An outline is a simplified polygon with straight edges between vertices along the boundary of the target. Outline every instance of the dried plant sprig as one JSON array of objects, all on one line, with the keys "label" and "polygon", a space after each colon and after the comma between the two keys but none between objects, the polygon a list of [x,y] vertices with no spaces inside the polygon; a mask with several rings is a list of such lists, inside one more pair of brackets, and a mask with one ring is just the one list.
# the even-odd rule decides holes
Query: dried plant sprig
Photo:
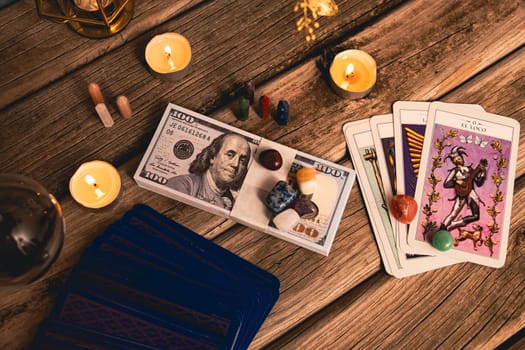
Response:
[{"label": "dried plant sprig", "polygon": [[496,170],[491,177],[491,181],[495,184],[496,188],[494,192],[489,195],[492,199],[492,205],[486,208],[488,215],[492,218],[492,223],[487,224],[490,233],[484,238],[484,244],[489,248],[490,256],[493,256],[493,248],[497,243],[493,236],[500,231],[500,227],[496,221],[497,217],[501,212],[497,205],[504,201],[504,195],[500,187],[505,178],[503,174],[503,169],[507,168],[508,160],[503,155],[503,149],[501,143],[498,141],[494,140],[490,143],[491,147],[497,152],[493,156],[493,158],[496,162]]},{"label": "dried plant sprig", "polygon": [[[332,0],[298,0],[294,6],[294,12],[302,11],[304,16],[296,22],[296,27],[297,31],[301,31],[304,29],[306,33],[305,38],[307,42],[317,39],[313,29],[319,28],[319,23],[316,21],[322,16],[334,16],[338,11],[338,5]],[[311,18],[308,14],[311,13]]]},{"label": "dried plant sprig", "polygon": [[443,151],[452,145],[447,140],[455,137],[458,135],[458,131],[454,129],[450,129],[443,137],[436,140],[434,144],[434,148],[437,152],[436,155],[432,156],[432,166],[431,171],[427,180],[431,185],[431,191],[426,194],[428,202],[423,206],[422,211],[425,216],[425,218],[422,224],[424,238],[428,234],[436,231],[438,228],[436,221],[431,220],[432,215],[438,211],[434,206],[440,199],[440,193],[436,190],[437,186],[442,180],[439,176],[436,176],[435,171],[443,167]]}]

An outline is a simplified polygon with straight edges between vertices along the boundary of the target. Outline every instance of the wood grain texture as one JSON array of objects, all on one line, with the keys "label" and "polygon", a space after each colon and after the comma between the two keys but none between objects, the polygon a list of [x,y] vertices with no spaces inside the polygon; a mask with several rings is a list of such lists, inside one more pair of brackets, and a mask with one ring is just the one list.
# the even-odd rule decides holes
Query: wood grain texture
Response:
[{"label": "wood grain texture", "polygon": [[[132,20],[124,30],[114,36],[101,40],[96,40],[82,37],[71,30],[64,24],[56,24],[38,16],[36,9],[35,1],[31,0],[18,1],[11,5],[9,11],[0,11],[0,30],[3,34],[0,38],[0,64],[2,77],[0,88],[3,92],[0,96],[0,110],[14,101],[36,90],[105,54],[164,22],[197,5],[203,1],[192,0],[155,2],[135,1],[135,10]],[[51,9],[47,11],[54,13],[59,13]]]},{"label": "wood grain texture", "polygon": [[[403,7],[344,42],[343,46],[362,48],[372,53],[379,64],[379,81],[370,97],[356,101],[342,100],[332,92],[316,66],[317,57],[311,59],[260,89],[260,93],[269,93],[275,106],[279,99],[287,99],[291,104],[290,124],[284,128],[260,120],[253,112],[249,122],[236,121],[227,98],[223,113],[214,113],[214,117],[284,144],[330,160],[340,160],[345,154],[346,148],[341,131],[343,122],[358,119],[388,110],[393,102],[400,99],[413,99],[440,98],[423,92],[429,86],[437,86],[449,76],[449,71],[463,67],[473,56],[482,55],[488,45],[502,45],[496,51],[503,55],[519,46],[523,39],[509,43],[516,35],[507,26],[520,27],[521,8],[512,2],[505,2],[507,7],[494,13],[494,23],[491,27],[474,25],[485,18],[481,13],[487,9],[466,1],[442,10],[443,4],[434,4],[435,8],[417,2]],[[243,61],[234,59],[234,53],[229,53],[226,61],[218,58],[220,52],[200,58],[197,52],[193,69],[198,72],[219,71],[235,72],[217,83],[213,80],[203,81],[204,73],[193,75],[176,86],[158,81],[145,74],[143,65],[130,51],[134,47],[130,45],[118,49],[93,64],[70,75],[68,80],[52,86],[6,112],[10,127],[23,130],[23,137],[0,129],[1,148],[9,157],[5,164],[6,171],[31,173],[60,196],[65,187],[61,179],[67,179],[82,160],[101,158],[119,164],[130,154],[137,154],[144,149],[167,102],[172,101],[190,109],[199,110],[212,103],[202,100],[202,96],[208,96],[215,101],[235,84],[247,80],[256,63],[236,68],[236,64],[243,65]],[[88,81],[105,81],[113,83],[100,84],[105,96],[127,95],[135,112],[131,120],[120,120],[110,102],[110,111],[116,116],[116,126],[104,130],[95,114],[85,90]],[[402,50],[383,50],[413,30],[414,24],[418,27],[417,38]],[[471,26],[477,29],[461,31],[445,22],[448,13],[456,14],[451,19],[461,21],[454,26]],[[211,19],[203,6],[194,21],[200,23]],[[439,57],[440,66],[446,63],[447,71],[436,70],[428,61]],[[110,60],[116,57],[122,64],[115,70],[107,71]],[[72,104],[56,105],[63,94],[71,95]],[[49,155],[36,161],[28,154],[44,150]],[[322,144],[312,143],[308,139],[327,139]],[[214,51],[207,46],[195,51],[202,52]],[[206,35],[201,28],[198,35],[191,33],[189,37]],[[462,52],[462,56],[449,55],[449,51]],[[408,16],[410,21],[398,22],[404,16]],[[180,19],[177,24],[185,29],[185,23]],[[493,63],[502,57],[491,55]],[[193,86],[204,86],[203,90],[195,90]],[[48,144],[55,144],[54,149],[49,150]],[[407,66],[402,75],[396,73]],[[48,168],[61,169],[49,173]],[[51,129],[51,135],[42,131]],[[422,16],[411,17],[416,12]],[[420,17],[422,22],[413,22]],[[418,74],[426,79],[417,79]],[[266,55],[260,59],[266,62]],[[437,32],[436,26],[443,29]],[[26,115],[35,116],[30,119]]]},{"label": "wood grain texture", "polygon": [[[289,3],[275,2],[275,6],[267,6],[265,1],[254,1],[240,7],[234,2],[220,2],[207,3],[136,38],[54,83],[1,112],[5,125],[11,130],[21,130],[15,134],[4,128],[0,128],[0,152],[9,155],[3,162],[4,171],[31,174],[59,196],[64,195],[65,183],[80,163],[86,160],[102,158],[118,165],[144,150],[168,102],[174,102],[191,109],[205,112],[232,101],[231,96],[246,80],[263,81],[296,63],[315,50],[315,46],[307,46],[301,34],[295,30],[295,16]],[[190,40],[193,49],[192,74],[176,84],[157,80],[148,73],[142,56],[145,45],[153,34],[167,31],[181,32]],[[327,42],[336,35],[349,30],[352,26],[378,14],[375,10],[393,7],[398,1],[362,4],[356,0],[341,3],[341,16],[335,21],[326,21],[319,31],[317,45]],[[105,129],[97,117],[86,89],[89,82],[99,82],[115,121],[113,128]],[[134,111],[133,117],[127,121],[119,117],[113,99],[122,94],[127,96]],[[32,154],[47,154],[36,159]]]},{"label": "wood grain texture", "polygon": [[[137,49],[136,45],[130,43],[137,39],[144,43],[140,49],[144,48],[146,40],[155,34],[170,31],[176,31],[188,36],[193,47],[206,46],[205,54],[215,58],[216,63],[227,62],[233,58],[252,65],[248,74],[253,80],[266,70],[279,71],[328,40],[333,40],[337,34],[364,23],[400,2],[402,0],[391,0],[365,3],[353,0],[340,2],[340,16],[344,16],[345,21],[330,21],[317,31],[318,40],[312,45],[304,45],[304,38],[296,32],[294,24],[297,17],[292,11],[293,4],[285,2],[276,2],[269,7],[264,1],[243,2],[190,0],[178,1],[137,1],[134,15],[128,26],[121,32],[109,38],[98,40],[81,37],[63,25],[58,25],[37,16],[34,0],[24,0],[11,5],[10,11],[0,11],[0,29],[3,34],[0,40],[0,50],[6,54],[0,57],[0,65],[3,78],[0,84],[0,89],[10,92],[0,95],[0,110],[14,101],[79,68],[123,45]],[[266,65],[255,59],[250,53],[258,49],[267,56]],[[225,69],[219,65],[203,72],[225,73]],[[223,82],[232,85],[240,81],[229,81],[227,76],[221,76]],[[109,61],[126,63],[115,56]],[[232,47],[221,44],[225,42],[236,42]]]},{"label": "wood grain texture", "polygon": [[[57,64],[76,64],[65,71],[42,75],[44,89],[23,87],[20,91],[11,86],[1,94],[17,91],[23,98],[12,97],[13,104],[1,110],[0,149],[2,170],[28,174],[59,195],[68,226],[64,251],[43,279],[12,293],[0,293],[0,348],[19,349],[26,348],[40,321],[46,316],[68,273],[90,241],[135,204],[144,203],[276,275],[281,281],[281,296],[250,348],[299,348],[398,347],[410,348],[442,346],[446,348],[496,346],[523,327],[523,223],[520,216],[513,221],[508,263],[498,271],[466,263],[402,280],[391,279],[383,270],[358,186],[354,186],[329,257],[325,257],[137,187],[132,176],[167,103],[171,101],[286,145],[351,167],[341,129],[345,122],[388,112],[395,100],[441,99],[451,102],[478,103],[491,112],[513,117],[524,123],[525,58],[524,9],[519,1],[440,1],[433,3],[411,0],[389,12],[400,1],[339,1],[340,15],[321,22],[316,44],[306,46],[301,35],[295,31],[290,3],[254,1],[241,8],[230,2],[184,2],[186,11],[155,15],[156,6],[179,6],[144,0],[144,27],[120,44],[111,45],[112,40],[96,42],[89,61],[72,63],[70,58],[56,58]],[[331,91],[318,64],[322,47],[361,48],[371,53],[378,62],[379,80],[370,97],[356,101],[340,99]],[[123,194],[116,206],[95,213],[82,208],[67,195],[67,180],[81,162],[97,158],[108,160],[118,165],[123,181]],[[175,84],[158,81],[148,74],[141,55],[150,36],[167,30],[184,32],[194,48],[193,75]],[[237,121],[231,109],[240,83],[254,78],[258,95],[269,94],[274,109],[278,99],[287,99],[291,106],[291,122],[285,127],[261,120],[252,109],[248,122]],[[89,81],[97,81],[103,89],[116,122],[112,129],[104,129],[95,115],[86,88]],[[120,94],[128,95],[135,113],[129,121],[119,118],[111,98]],[[50,24],[50,39],[62,35],[65,28]],[[523,202],[523,180],[516,185],[515,202]],[[525,174],[524,158],[518,157],[517,176]],[[16,13],[26,13],[30,2],[20,1]],[[28,81],[22,73],[16,80],[24,85]],[[517,214],[525,211],[521,203],[513,209]],[[23,37],[24,45],[36,39]],[[15,32],[7,28],[12,39]]]}]

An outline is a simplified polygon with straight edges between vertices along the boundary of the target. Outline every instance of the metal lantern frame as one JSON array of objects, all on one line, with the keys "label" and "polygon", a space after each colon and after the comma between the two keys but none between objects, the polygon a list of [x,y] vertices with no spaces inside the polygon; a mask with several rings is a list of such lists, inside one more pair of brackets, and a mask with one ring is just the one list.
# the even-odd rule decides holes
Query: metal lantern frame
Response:
[{"label": "metal lantern frame", "polygon": [[[37,12],[39,16],[57,23],[68,23],[74,31],[84,36],[92,38],[104,38],[115,34],[121,31],[129,22],[133,14],[134,4],[134,0],[112,0],[117,6],[111,11],[107,12],[107,5],[104,9],[103,0],[93,0],[97,5],[97,9],[93,11],[82,11],[92,17],[81,17],[77,14],[83,9],[75,8],[74,0],[54,0],[50,1],[40,0],[35,0]],[[54,12],[47,10],[45,3],[53,2]]]}]

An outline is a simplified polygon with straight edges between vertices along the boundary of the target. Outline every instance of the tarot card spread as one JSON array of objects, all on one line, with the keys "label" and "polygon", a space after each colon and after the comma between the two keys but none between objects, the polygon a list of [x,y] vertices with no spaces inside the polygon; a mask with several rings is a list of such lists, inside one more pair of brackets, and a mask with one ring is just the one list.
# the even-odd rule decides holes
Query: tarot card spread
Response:
[{"label": "tarot card spread", "polygon": [[[508,232],[519,131],[519,124],[514,120],[485,112],[480,105],[399,101],[393,104],[393,114],[378,115],[367,119],[345,124],[343,130],[354,166],[370,221],[386,271],[396,277],[400,278],[466,261],[497,267],[504,263],[507,246]],[[399,221],[393,213],[394,208],[389,206],[397,194],[413,196],[418,207],[416,217],[409,225]],[[441,229],[448,230],[454,237],[448,236],[454,249],[444,253],[434,248],[430,242],[434,233]]]},{"label": "tarot card spread", "polygon": [[[519,123],[514,119],[436,102],[430,106],[421,159],[420,172],[424,176],[418,176],[415,197],[421,208],[416,219],[409,229],[408,244],[417,252],[429,254],[441,254],[458,260],[469,261],[493,267],[501,267],[505,262],[508,238],[519,136]],[[449,231],[454,236],[454,247],[446,252],[439,252],[431,246],[430,241],[435,232],[441,229]]]}]

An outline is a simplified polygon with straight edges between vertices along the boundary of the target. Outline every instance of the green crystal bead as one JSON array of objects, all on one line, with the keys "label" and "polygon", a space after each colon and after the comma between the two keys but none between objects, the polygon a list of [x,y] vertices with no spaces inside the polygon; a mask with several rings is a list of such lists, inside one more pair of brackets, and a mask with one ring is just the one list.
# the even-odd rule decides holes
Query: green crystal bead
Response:
[{"label": "green crystal bead", "polygon": [[447,251],[453,246],[454,240],[451,233],[445,230],[440,230],[436,232],[432,238],[432,246],[437,249],[441,251]]}]

